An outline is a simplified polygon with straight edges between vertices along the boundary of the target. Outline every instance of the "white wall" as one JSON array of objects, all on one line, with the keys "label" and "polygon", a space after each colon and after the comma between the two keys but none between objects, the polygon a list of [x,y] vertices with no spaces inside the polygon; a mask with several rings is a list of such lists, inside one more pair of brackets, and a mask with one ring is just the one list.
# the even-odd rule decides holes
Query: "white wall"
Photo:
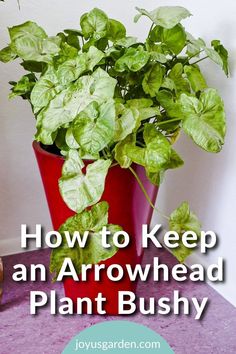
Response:
[{"label": "white wall", "polygon": [[[208,79],[209,85],[218,88],[225,101],[228,121],[228,130],[226,142],[223,152],[218,155],[207,154],[195,147],[189,139],[183,136],[177,147],[178,151],[185,158],[185,167],[176,171],[167,173],[165,181],[162,186],[158,198],[158,205],[163,211],[170,212],[183,200],[189,200],[193,210],[198,214],[202,221],[204,229],[213,229],[218,233],[220,240],[219,247],[207,256],[196,255],[201,262],[208,264],[215,261],[218,256],[222,256],[226,259],[227,271],[226,283],[214,287],[236,306],[236,283],[235,279],[236,259],[235,211],[236,207],[236,189],[235,185],[236,167],[235,139],[236,133],[236,123],[235,78],[226,79],[221,71],[213,64],[208,62],[202,67]],[[34,130],[34,120],[28,104],[20,99],[8,102],[8,81],[20,78],[22,72],[15,62],[8,65],[0,64],[0,135],[0,164],[1,168],[0,181],[0,223],[1,227],[0,242],[0,254],[19,251],[20,223],[26,223],[34,227],[35,223],[42,223],[48,231],[51,226],[40,179],[31,147],[31,143]],[[147,1],[141,0],[128,1],[120,0],[92,0],[88,1],[66,0],[20,0],[21,10],[19,11],[16,0],[5,0],[5,3],[0,3],[0,46],[3,47],[8,42],[6,27],[21,23],[30,19],[37,22],[47,30],[48,34],[52,35],[64,28],[76,28],[79,24],[79,18],[82,13],[96,6],[101,8],[108,12],[109,16],[119,19],[125,23],[130,34],[144,38],[147,28],[148,20],[143,19],[137,24],[132,23],[132,19],[135,14],[134,6],[145,7],[150,10],[161,5],[181,5],[187,7],[195,16],[185,21],[186,27],[196,36],[200,36],[209,40],[217,38],[221,39],[230,51],[231,57],[231,72],[233,73],[233,61],[235,61],[236,33],[236,24],[235,20],[236,4],[234,0],[215,1],[195,0],[170,1],[156,0]],[[160,220],[155,216],[153,222]]]}]

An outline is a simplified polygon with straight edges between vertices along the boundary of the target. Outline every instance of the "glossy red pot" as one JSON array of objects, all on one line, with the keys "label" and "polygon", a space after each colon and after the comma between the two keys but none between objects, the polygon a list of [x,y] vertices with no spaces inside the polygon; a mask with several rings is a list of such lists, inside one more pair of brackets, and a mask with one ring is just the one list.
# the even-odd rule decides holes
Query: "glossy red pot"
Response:
[{"label": "glossy red pot", "polygon": [[[109,213],[109,223],[121,225],[124,230],[129,233],[131,240],[129,246],[122,250],[120,250],[111,258],[103,262],[107,266],[111,264],[118,264],[122,266],[129,263],[133,266],[140,263],[142,259],[143,251],[141,244],[141,240],[142,224],[149,224],[151,220],[152,210],[136,180],[130,170],[116,166],[109,169],[105,185],[105,189],[101,199],[106,201],[110,204]],[[65,204],[59,192],[58,181],[60,177],[64,158],[43,149],[39,143],[33,141],[33,146],[43,182],[54,230],[57,230],[66,219],[74,214]],[[90,279],[85,282],[80,281],[76,282],[71,278],[67,278],[64,282],[65,295],[70,298],[76,303],[77,297],[88,297],[94,300],[100,291],[107,300],[105,307],[107,314],[118,314],[118,291],[135,291],[136,284],[130,281],[126,275],[120,282],[112,282],[104,273],[101,282],[94,282],[93,275],[91,271]],[[155,203],[157,192],[157,187],[153,186],[147,178],[143,167],[134,164],[133,167],[143,184],[152,202]],[[94,312],[96,313],[95,303],[93,300],[94,308]],[[92,162],[85,161],[85,166]]]}]

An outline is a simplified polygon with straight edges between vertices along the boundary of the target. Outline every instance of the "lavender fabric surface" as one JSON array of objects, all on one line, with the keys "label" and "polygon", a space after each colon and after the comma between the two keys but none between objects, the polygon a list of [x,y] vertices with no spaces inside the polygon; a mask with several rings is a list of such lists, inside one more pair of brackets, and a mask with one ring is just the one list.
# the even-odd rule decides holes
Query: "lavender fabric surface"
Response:
[{"label": "lavender fabric surface", "polygon": [[[18,354],[59,354],[72,337],[84,329],[99,322],[120,319],[128,320],[143,324],[154,330],[164,337],[173,349],[176,354],[220,354],[224,353],[231,354],[236,353],[236,309],[225,300],[206,284],[178,283],[174,281],[155,284],[151,281],[147,283],[139,283],[137,296],[152,297],[172,296],[173,290],[181,290],[181,295],[190,298],[194,296],[201,298],[208,296],[210,303],[202,320],[197,321],[191,316],[160,315],[152,316],[145,316],[138,313],[131,316],[94,316],[84,315],[64,316],[58,315],[52,316],[48,308],[41,309],[37,316],[30,316],[29,311],[29,291],[34,290],[41,290],[47,292],[54,289],[58,292],[59,297],[64,297],[62,284],[52,284],[50,279],[46,282],[34,282],[16,283],[11,280],[14,264],[21,263],[27,265],[41,263],[48,265],[49,261],[49,250],[42,250],[4,257],[5,276],[3,302],[0,308],[0,354],[20,353]],[[175,262],[174,258],[165,250],[150,249],[145,253],[144,263],[158,254],[162,261],[171,267]]]}]

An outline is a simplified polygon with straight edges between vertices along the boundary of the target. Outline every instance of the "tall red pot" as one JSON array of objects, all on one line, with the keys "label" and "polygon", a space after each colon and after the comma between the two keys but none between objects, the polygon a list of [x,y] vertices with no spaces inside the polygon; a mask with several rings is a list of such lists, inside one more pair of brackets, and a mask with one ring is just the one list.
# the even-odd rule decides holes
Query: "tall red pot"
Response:
[{"label": "tall red pot", "polygon": [[[149,224],[151,220],[152,210],[136,180],[130,170],[116,166],[109,169],[105,185],[105,189],[101,199],[106,201],[110,204],[109,213],[109,223],[121,225],[122,227],[130,236],[131,241],[128,247],[119,251],[111,258],[103,262],[107,266],[111,264],[118,264],[124,267],[127,263],[133,266],[141,262],[143,254],[141,239],[142,224]],[[59,192],[58,181],[60,177],[64,158],[43,149],[39,143],[33,141],[33,146],[42,178],[48,204],[54,229],[57,230],[66,219],[75,214],[65,204]],[[93,281],[93,270],[88,280],[76,282],[71,277],[64,280],[65,295],[70,298],[76,303],[77,297],[87,297],[93,300],[93,312],[96,313],[95,301],[94,300],[100,291],[107,300],[104,308],[107,314],[118,314],[118,291],[135,291],[136,284],[128,279],[127,273],[121,281],[115,282],[110,281],[104,272],[100,282]],[[143,167],[134,164],[133,167],[143,184],[152,202],[155,203],[157,192],[157,187],[153,186],[147,178]],[[85,161],[85,165],[89,163],[89,161]]]}]

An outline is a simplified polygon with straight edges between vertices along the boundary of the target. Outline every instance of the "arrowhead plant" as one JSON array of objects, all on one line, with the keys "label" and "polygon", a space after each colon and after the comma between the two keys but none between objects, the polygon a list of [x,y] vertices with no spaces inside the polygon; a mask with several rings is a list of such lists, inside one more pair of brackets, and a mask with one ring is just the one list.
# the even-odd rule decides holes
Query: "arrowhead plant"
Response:
[{"label": "arrowhead plant", "polygon": [[[216,89],[208,87],[207,80],[201,71],[200,64],[203,60],[211,60],[221,67],[228,77],[228,53],[219,40],[213,40],[209,46],[202,38],[194,38],[181,23],[191,15],[187,9],[179,6],[164,6],[151,11],[137,8],[136,23],[143,15],[150,20],[150,28],[144,43],[128,35],[122,22],[109,18],[102,10],[95,8],[80,17],[80,29],[66,29],[51,37],[37,24],[31,21],[9,28],[10,44],[0,51],[0,60],[5,63],[16,59],[27,72],[18,82],[12,81],[10,97],[20,96],[29,101],[36,119],[36,130],[35,139],[44,145],[56,147],[59,153],[66,158],[59,183],[60,192],[67,206],[78,214],[68,219],[61,229],[76,230],[87,228],[96,235],[90,251],[83,250],[71,251],[64,244],[62,249],[53,251],[51,270],[58,271],[63,258],[73,253],[79,273],[82,259],[96,263],[112,256],[116,250],[103,252],[99,245],[98,231],[107,223],[108,204],[99,203],[102,195],[108,170],[115,165],[128,169],[138,178],[132,166],[133,162],[143,166],[150,181],[159,186],[166,171],[183,166],[183,160],[175,150],[173,146],[182,131],[191,138],[194,143],[207,152],[218,153],[223,147],[226,129],[224,104]],[[168,218],[171,229],[181,233],[192,228],[199,235],[200,224],[196,216],[190,211],[188,203],[184,202]],[[184,246],[174,252],[179,261],[184,261],[189,252]],[[87,168],[86,174],[82,171],[84,158],[94,160]],[[110,229],[117,230],[118,226],[109,224]],[[138,180],[142,190],[142,182]],[[147,192],[143,190],[148,200]]]}]

